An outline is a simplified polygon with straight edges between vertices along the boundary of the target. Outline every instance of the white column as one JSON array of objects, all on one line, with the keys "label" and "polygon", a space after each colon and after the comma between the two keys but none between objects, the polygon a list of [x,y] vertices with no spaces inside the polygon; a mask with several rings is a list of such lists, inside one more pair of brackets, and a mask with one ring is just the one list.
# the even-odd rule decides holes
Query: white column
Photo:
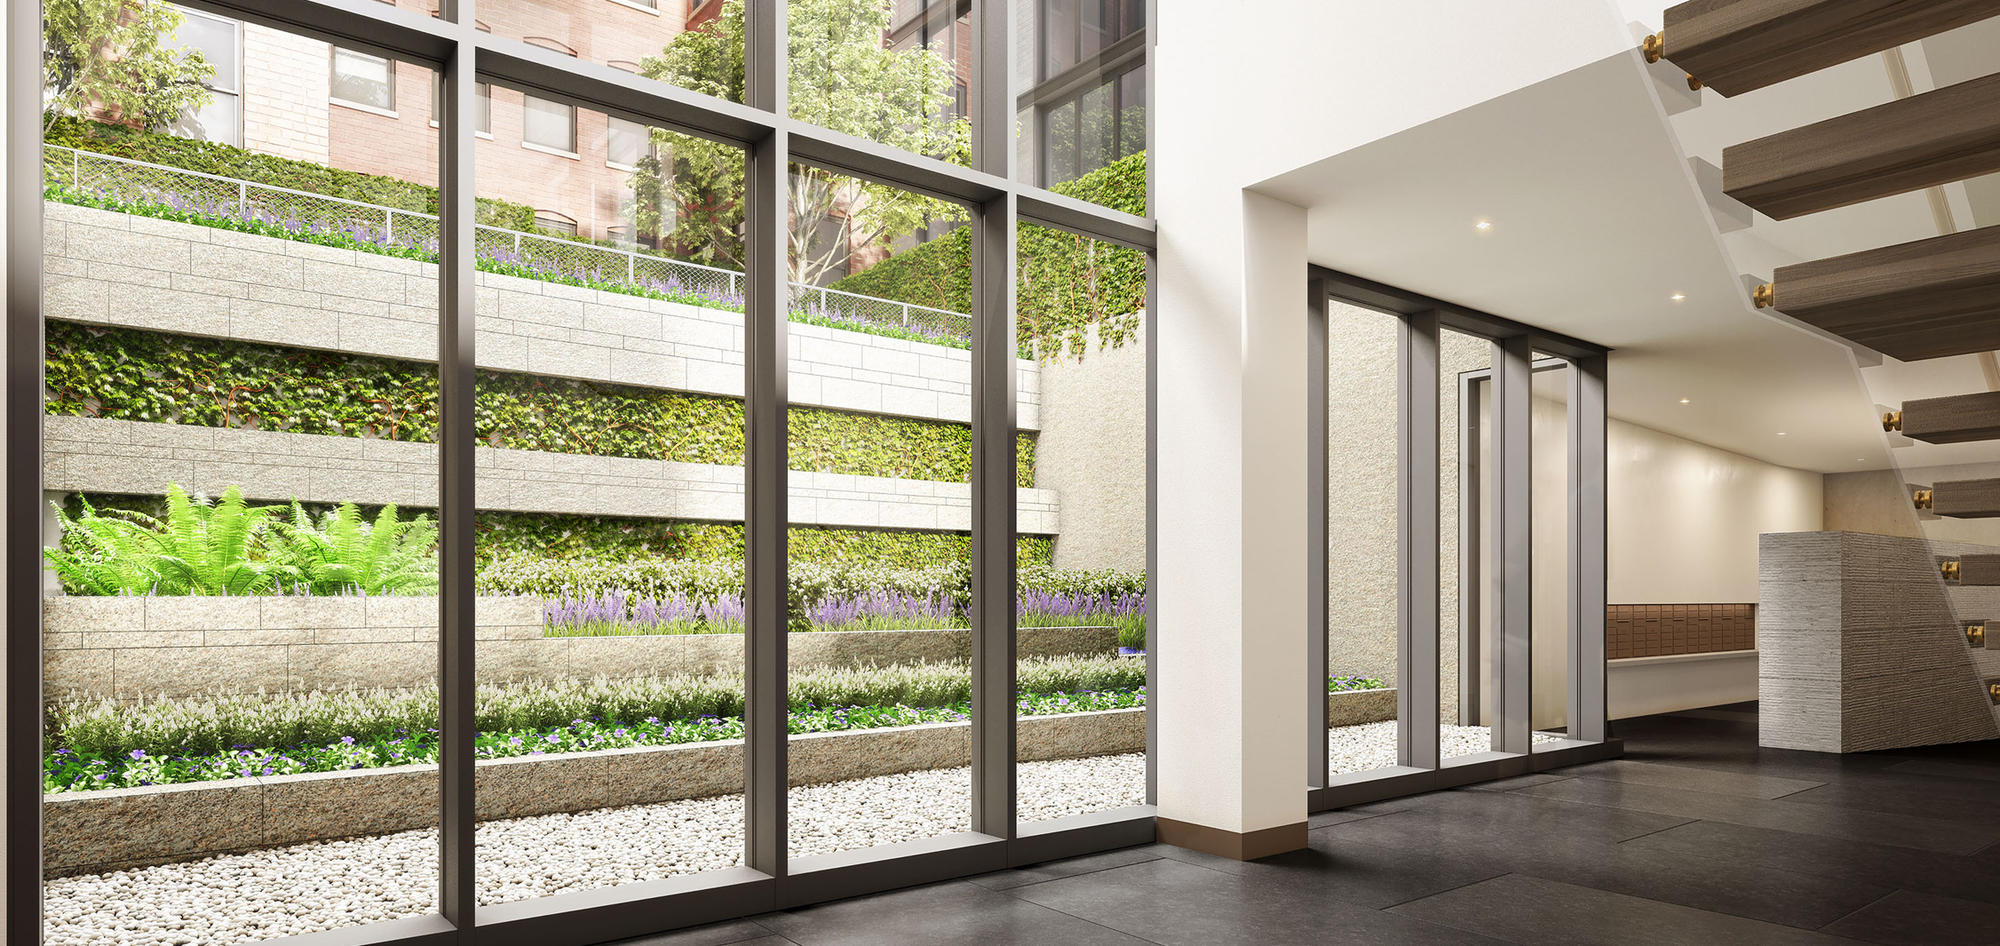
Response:
[{"label": "white column", "polygon": [[[1305,212],[1295,206],[1253,192],[1220,193],[1211,188],[1174,206],[1202,217],[1203,227],[1167,227],[1164,205],[1159,256],[1157,532],[1159,688],[1158,800],[1162,840],[1233,856],[1259,856],[1304,846],[1306,702],[1297,681],[1306,653],[1306,411],[1307,405]],[[1162,161],[1157,193],[1168,194],[1175,174]]]}]

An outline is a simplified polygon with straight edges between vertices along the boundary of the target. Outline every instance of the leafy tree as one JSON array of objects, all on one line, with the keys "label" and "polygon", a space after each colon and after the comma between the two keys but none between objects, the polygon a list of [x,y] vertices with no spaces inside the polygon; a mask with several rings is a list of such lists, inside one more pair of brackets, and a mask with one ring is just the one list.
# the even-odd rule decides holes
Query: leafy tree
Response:
[{"label": "leafy tree", "polygon": [[[788,102],[792,118],[915,153],[965,162],[969,145],[969,123],[952,115],[955,79],[952,63],[925,47],[893,51],[882,44],[892,11],[887,0],[789,0]],[[789,198],[790,231],[789,274],[794,281],[814,285],[848,255],[849,247],[884,245],[931,222],[963,220],[963,210],[953,204],[803,165],[794,168]],[[640,230],[658,234],[664,225],[660,208],[670,205],[676,210],[674,239],[682,253],[709,263],[742,265],[743,152],[731,146],[656,130],[653,139],[664,157],[645,161],[634,179]],[[726,0],[718,19],[676,37],[660,55],[643,61],[642,74],[694,91],[734,101],[744,100],[743,0]],[[847,240],[814,239],[844,214]]]},{"label": "leafy tree", "polygon": [[86,118],[95,110],[118,122],[152,128],[168,123],[186,111],[207,105],[213,98],[203,83],[215,73],[200,51],[172,45],[174,34],[183,21],[182,13],[162,0],[45,0],[43,7],[45,126],[61,116]]}]

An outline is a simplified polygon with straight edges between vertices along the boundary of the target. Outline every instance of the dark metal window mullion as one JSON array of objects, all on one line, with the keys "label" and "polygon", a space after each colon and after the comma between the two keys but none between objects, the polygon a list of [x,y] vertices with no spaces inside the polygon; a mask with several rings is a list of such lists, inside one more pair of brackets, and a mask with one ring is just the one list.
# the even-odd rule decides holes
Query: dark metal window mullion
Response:
[{"label": "dark metal window mullion", "polygon": [[42,784],[43,742],[41,597],[42,577],[42,449],[44,345],[42,312],[43,176],[41,102],[43,86],[41,5],[32,1],[8,4],[6,102],[7,193],[5,458],[5,697],[6,755],[5,867],[6,917],[0,940],[25,944],[38,943],[42,934]]},{"label": "dark metal window mullion", "polygon": [[1517,334],[1493,343],[1492,475],[1494,501],[1490,513],[1493,545],[1499,565],[1490,574],[1493,630],[1489,652],[1491,748],[1499,752],[1526,754],[1531,749],[1532,615],[1531,453],[1532,449],[1531,404],[1532,338]]},{"label": "dark metal window mullion", "polygon": [[[789,139],[781,126],[751,144],[746,155],[745,450],[746,630],[746,866],[779,879],[787,874],[788,847],[787,774],[788,705],[787,688],[788,574],[787,316],[789,305],[787,261]],[[746,21],[746,104],[781,116],[787,114],[786,0],[749,0]]]},{"label": "dark metal window mullion", "polygon": [[1607,474],[1606,420],[1607,356],[1598,355],[1570,360],[1568,417],[1569,429],[1569,610],[1568,633],[1569,694],[1567,732],[1570,739],[1601,743],[1606,736],[1607,699],[1605,670]]},{"label": "dark metal window mullion", "polygon": [[[1017,834],[1015,761],[1016,613],[1015,549],[1018,520],[1015,474],[1017,416],[1015,350],[1015,265],[1018,218],[1017,198],[1011,191],[974,209],[972,225],[972,411],[974,447],[971,492],[973,646],[971,670],[973,685],[971,829],[1009,840]],[[1006,40],[1010,22],[1007,0],[981,0],[973,9],[974,123],[972,158],[974,168],[1008,180],[1012,174],[1013,126]]]},{"label": "dark metal window mullion", "polygon": [[1402,315],[1398,330],[1398,575],[1398,765],[1427,769],[1438,769],[1440,758],[1438,718],[1440,545],[1439,318],[1435,310]]},{"label": "dark metal window mullion", "polygon": [[1306,556],[1308,571],[1306,690],[1307,706],[1306,749],[1306,780],[1309,790],[1327,787],[1330,778],[1329,721],[1327,682],[1330,672],[1328,635],[1330,578],[1327,550],[1330,538],[1328,514],[1329,468],[1328,400],[1331,394],[1328,337],[1331,300],[1325,281],[1315,278],[1308,280],[1307,339],[1307,428],[1304,434],[1308,452],[1307,539]]},{"label": "dark metal window mullion", "polygon": [[[475,411],[475,127],[476,123],[475,44],[463,41],[454,44],[442,68],[440,134],[439,348],[440,688],[440,913],[462,931],[476,926],[475,674],[476,646],[474,529],[476,510]],[[455,23],[471,23],[471,0],[446,0],[440,15]]]}]

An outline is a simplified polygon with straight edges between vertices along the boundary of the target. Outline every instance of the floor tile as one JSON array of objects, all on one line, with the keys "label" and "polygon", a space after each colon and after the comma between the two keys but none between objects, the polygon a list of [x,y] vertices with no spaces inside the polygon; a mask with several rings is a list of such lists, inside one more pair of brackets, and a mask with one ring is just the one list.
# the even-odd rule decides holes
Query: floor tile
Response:
[{"label": "floor tile", "polygon": [[1518,776],[1463,786],[1453,790],[1460,791],[1485,791],[1504,792],[1567,779],[1573,776],[1551,772],[1546,772]]},{"label": "floor tile", "polygon": [[1778,830],[1923,849],[1956,854],[1971,854],[2000,839],[2000,829],[1965,824],[1959,821],[1825,805],[1795,803],[1789,800],[1768,800],[1584,777],[1523,789],[1520,794],[1602,806]]},{"label": "floor tile", "polygon": [[1343,902],[1303,885],[1267,883],[1251,876],[1218,872],[1172,859],[1164,859],[1020,888],[1017,893],[1030,901],[1168,946],[1225,946],[1229,944],[1439,944],[1496,942],[1477,935]]},{"label": "floor tile", "polygon": [[1621,759],[1613,759],[1555,770],[1559,775],[1641,784],[1763,799],[1774,799],[1821,786],[1825,781],[1798,779]]},{"label": "floor tile", "polygon": [[[963,882],[949,882],[761,916],[759,922],[802,946],[917,946],[975,944],[979,946],[1046,946],[1054,942],[1070,946],[1126,946],[1143,942],[1133,937],[1002,892]],[[1046,885],[1032,885],[1022,890],[1033,890]],[[1102,871],[1082,876],[1098,876]]]},{"label": "floor tile", "polygon": [[1155,850],[1155,845],[1146,845],[1080,857],[1048,862],[1016,869],[1004,870],[969,878],[967,882],[994,890],[1001,890],[1157,859],[1165,855]]},{"label": "floor tile", "polygon": [[1925,946],[1941,943],[1974,942],[1984,937],[2000,938],[2000,905],[1905,891],[1898,891],[1824,928],[1826,932],[1874,943]]},{"label": "floor tile", "polygon": [[788,946],[790,941],[774,934],[771,929],[751,920],[739,920],[621,941],[606,946]]},{"label": "floor tile", "polygon": [[2000,869],[1982,860],[1907,848],[1713,822],[1699,821],[1627,841],[1623,845],[1643,849],[1668,850],[1732,861],[1746,865],[1795,871],[1811,875],[1945,895],[2000,904]]},{"label": "floor tile", "polygon": [[1761,946],[1802,946],[1845,942],[1823,934],[1522,875],[1509,875],[1456,889],[1392,908],[1388,911],[1519,943],[1552,944],[1646,943],[1650,946],[1713,946],[1717,943],[1755,943]]},{"label": "floor tile", "polygon": [[1884,774],[1895,775],[1934,776],[1959,779],[1970,779],[1986,781],[2000,781],[2000,752],[1995,752],[1995,764],[1983,765],[1963,762],[1929,759],[1916,759],[1900,762],[1884,770]]},{"label": "floor tile", "polygon": [[1389,812],[1379,811],[1362,811],[1351,809],[1336,809],[1314,813],[1308,816],[1308,829],[1313,829],[1375,817]]}]

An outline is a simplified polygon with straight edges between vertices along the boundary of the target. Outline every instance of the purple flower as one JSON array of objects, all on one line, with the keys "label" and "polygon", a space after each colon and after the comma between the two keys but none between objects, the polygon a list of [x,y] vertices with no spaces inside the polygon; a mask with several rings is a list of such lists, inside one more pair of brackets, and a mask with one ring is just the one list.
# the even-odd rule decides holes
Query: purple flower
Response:
[{"label": "purple flower", "polygon": [[133,760],[144,760],[148,757],[144,750],[140,749],[134,749],[129,754],[129,758]]}]

